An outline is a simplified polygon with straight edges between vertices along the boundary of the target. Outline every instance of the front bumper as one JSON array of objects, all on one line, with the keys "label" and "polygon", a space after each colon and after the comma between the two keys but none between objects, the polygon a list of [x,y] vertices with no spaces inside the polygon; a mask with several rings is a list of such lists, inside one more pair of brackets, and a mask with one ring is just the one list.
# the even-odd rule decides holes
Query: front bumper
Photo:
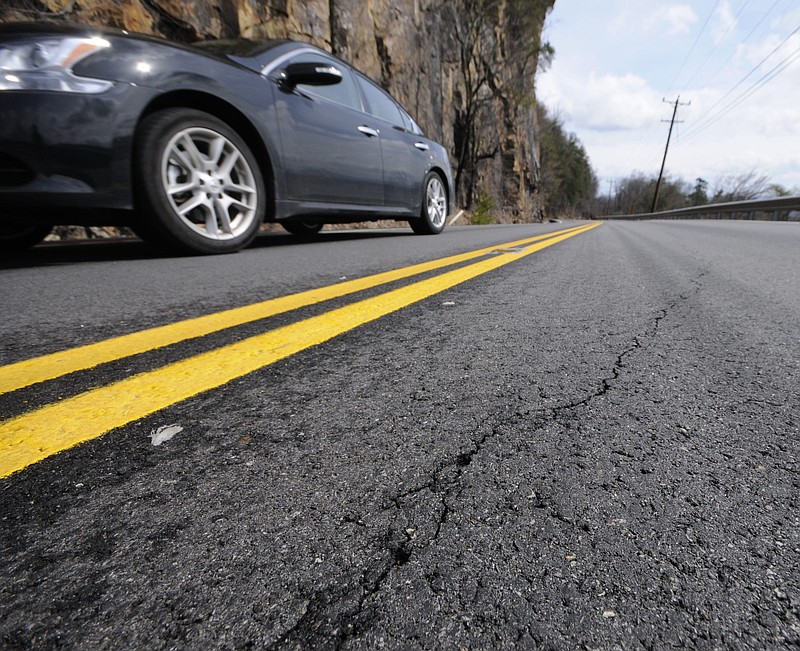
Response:
[{"label": "front bumper", "polygon": [[131,159],[134,133],[140,115],[154,95],[154,90],[121,82],[102,94],[87,95],[34,91],[0,91],[0,215],[28,216],[51,223],[75,223],[75,213],[81,210],[131,210],[133,206]]}]

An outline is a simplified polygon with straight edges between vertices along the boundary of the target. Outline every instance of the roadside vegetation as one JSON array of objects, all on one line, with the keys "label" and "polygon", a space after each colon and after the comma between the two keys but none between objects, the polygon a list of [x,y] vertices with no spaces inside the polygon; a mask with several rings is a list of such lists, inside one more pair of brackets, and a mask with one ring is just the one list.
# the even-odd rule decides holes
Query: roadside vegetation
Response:
[{"label": "roadside vegetation", "polygon": [[[657,210],[661,211],[726,202],[741,201],[789,196],[797,193],[771,181],[769,177],[754,170],[738,174],[724,176],[711,182],[703,178],[696,178],[693,183],[677,178],[666,176],[662,179],[658,202]],[[648,176],[637,172],[618,181],[610,187],[608,192],[597,197],[596,204],[596,214],[633,214],[650,212],[657,182],[657,176]]]},{"label": "roadside vegetation", "polygon": [[543,105],[537,105],[537,115],[539,124],[540,168],[540,187],[544,208],[545,216],[573,218],[590,217],[594,214],[598,187],[598,180],[585,150],[575,134],[566,132],[560,119],[550,113]]},{"label": "roadside vegetation", "polygon": [[[601,189],[587,153],[575,134],[565,131],[562,120],[539,104],[538,109],[540,160],[540,188],[545,216],[552,218],[588,218],[605,215],[647,213],[652,209],[658,176],[635,172]],[[752,170],[709,180],[700,177],[691,182],[667,175],[661,181],[657,210],[662,211],[719,203],[784,197],[800,194],[800,189],[785,187],[772,181],[769,176]]]},{"label": "roadside vegetation", "polygon": [[[586,151],[576,135],[566,132],[559,117],[550,113],[544,106],[538,106],[540,158],[540,189],[546,217],[571,218],[588,218],[605,215],[647,213],[652,208],[658,177],[637,172],[601,188]],[[773,182],[767,175],[752,170],[724,176],[711,180],[697,178],[692,182],[667,175],[661,181],[657,209],[661,211],[719,203],[783,197],[800,194],[798,188],[790,189]]]}]

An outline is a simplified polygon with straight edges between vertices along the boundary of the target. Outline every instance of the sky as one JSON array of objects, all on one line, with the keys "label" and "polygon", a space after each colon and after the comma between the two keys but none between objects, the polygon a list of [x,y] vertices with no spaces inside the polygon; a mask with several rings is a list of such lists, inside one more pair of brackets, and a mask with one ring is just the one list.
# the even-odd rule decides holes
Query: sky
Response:
[{"label": "sky", "polygon": [[755,172],[800,196],[800,0],[557,0],[545,26],[544,38],[556,49],[552,65],[537,77],[537,99],[562,120],[565,130],[578,136],[600,181],[600,193],[607,193],[617,180],[637,173],[657,177],[662,163],[675,101],[681,99],[666,161],[665,173],[693,184],[698,176],[708,181],[711,190],[728,177]]}]

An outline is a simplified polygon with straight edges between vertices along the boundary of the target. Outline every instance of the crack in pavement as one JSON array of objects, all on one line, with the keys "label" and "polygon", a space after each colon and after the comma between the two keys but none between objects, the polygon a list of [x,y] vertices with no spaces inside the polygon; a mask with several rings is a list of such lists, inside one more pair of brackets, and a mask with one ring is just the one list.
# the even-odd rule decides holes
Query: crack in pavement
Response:
[{"label": "crack in pavement", "polygon": [[[395,510],[395,515],[382,539],[384,555],[361,573],[356,589],[341,584],[314,594],[302,617],[287,631],[280,636],[282,644],[293,648],[300,644],[311,644],[316,648],[342,649],[347,642],[365,630],[368,624],[367,613],[370,603],[375,601],[395,569],[409,563],[414,555],[436,543],[442,536],[443,528],[452,514],[451,500],[458,499],[463,490],[462,478],[467,469],[488,443],[499,436],[501,431],[524,420],[537,419],[536,430],[551,421],[560,422],[564,414],[585,406],[608,393],[624,372],[626,358],[642,348],[645,342],[657,336],[663,322],[674,309],[697,294],[702,288],[701,278],[707,273],[702,270],[697,279],[691,279],[695,289],[658,311],[645,331],[634,336],[632,343],[617,356],[609,376],[602,379],[600,386],[581,399],[540,411],[517,411],[495,422],[490,431],[473,440],[471,447],[442,461],[431,473],[428,481],[388,498],[385,509]],[[411,501],[427,491],[437,499],[431,519],[435,522],[435,529],[427,541],[420,542],[415,535],[416,529],[404,525],[411,519],[407,515]],[[545,510],[551,517],[568,526],[589,530],[588,523],[573,520],[562,513],[558,507],[539,494],[533,493],[534,507]],[[490,418],[486,418],[474,429],[477,433],[489,425]]]},{"label": "crack in pavement", "polygon": [[695,285],[694,290],[688,294],[678,294],[679,298],[657,312],[650,327],[643,333],[635,335],[632,344],[619,354],[612,368],[611,376],[602,379],[601,386],[583,399],[575,401],[554,407],[549,410],[550,419],[557,419],[559,415],[565,412],[589,405],[592,401],[607,394],[612,388],[612,383],[621,377],[625,364],[625,359],[643,346],[645,341],[655,338],[660,330],[661,324],[671,312],[682,303],[697,295],[703,287],[701,280],[708,272],[702,270],[696,279],[690,279],[691,283]]},{"label": "crack in pavement", "polygon": [[[461,452],[450,459],[441,463],[432,473],[429,481],[389,498],[387,507],[397,512],[383,539],[383,549],[389,553],[362,572],[358,587],[359,595],[356,602],[349,607],[341,607],[356,590],[338,586],[314,594],[300,619],[288,630],[280,636],[281,644],[293,648],[298,644],[310,644],[315,648],[330,647],[338,650],[366,627],[365,613],[395,569],[408,563],[416,550],[414,531],[398,524],[406,509],[403,502],[428,491],[438,498],[440,506],[435,518],[436,526],[433,536],[423,547],[427,547],[440,537],[442,527],[449,517],[450,509],[447,501],[458,484],[465,470],[490,439],[496,436],[499,428],[519,418],[521,414],[515,414],[473,443],[469,450]],[[449,478],[444,476],[447,471],[455,471]],[[332,628],[327,635],[321,629]]]}]

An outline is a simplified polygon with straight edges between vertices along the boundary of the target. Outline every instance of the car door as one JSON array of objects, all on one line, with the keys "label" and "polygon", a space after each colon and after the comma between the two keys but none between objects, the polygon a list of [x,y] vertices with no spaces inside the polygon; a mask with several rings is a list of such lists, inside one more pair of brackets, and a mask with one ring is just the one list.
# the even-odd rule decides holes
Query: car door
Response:
[{"label": "car door", "polygon": [[392,98],[377,85],[362,75],[356,73],[357,82],[366,102],[366,110],[380,121],[379,125],[384,184],[384,202],[386,206],[415,211],[419,209],[425,177],[430,166],[429,148],[422,137],[411,130],[412,121]]},{"label": "car door", "polygon": [[289,59],[284,64],[318,62],[335,66],[342,74],[342,82],[328,86],[299,85],[289,88],[279,83],[280,70],[274,71],[272,77],[276,84],[275,95],[282,152],[285,195],[289,200],[303,202],[366,205],[382,205],[384,200],[382,160],[378,133],[363,110],[352,72],[339,61],[308,50]]}]

